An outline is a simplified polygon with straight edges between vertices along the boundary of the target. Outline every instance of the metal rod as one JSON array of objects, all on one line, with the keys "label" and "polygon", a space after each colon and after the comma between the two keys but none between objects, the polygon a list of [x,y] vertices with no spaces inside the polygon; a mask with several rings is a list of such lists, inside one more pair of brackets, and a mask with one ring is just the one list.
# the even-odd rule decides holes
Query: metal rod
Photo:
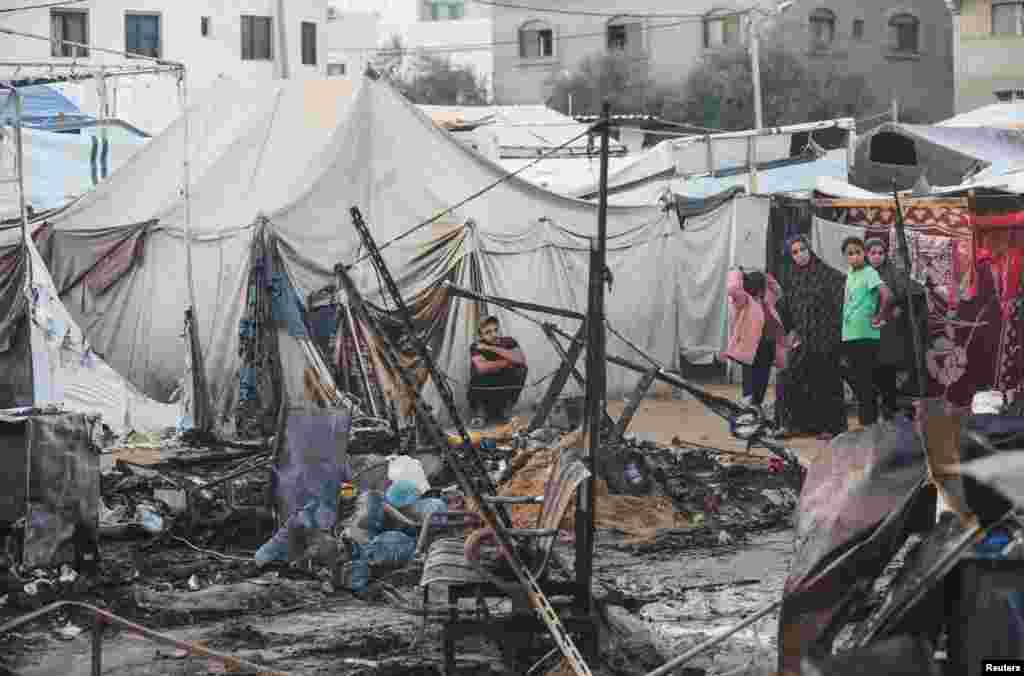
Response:
[{"label": "metal rod", "polygon": [[143,55],[94,46],[89,44],[63,39],[59,39],[48,36],[17,31],[8,28],[0,27],[0,33],[48,42],[51,44],[58,43],[62,45],[67,45],[92,51],[126,57],[137,60],[146,61],[175,69],[184,70],[185,66],[181,63]]},{"label": "metal rod", "polygon": [[93,622],[92,651],[92,676],[101,676],[102,672],[102,661],[103,639],[105,625],[105,621],[96,615]]},{"label": "metal rod", "polygon": [[[911,324],[911,335],[913,342],[914,371],[916,380],[917,395],[922,398],[927,395],[927,387],[924,370],[923,338],[917,315],[918,309],[914,300],[911,272],[911,262],[905,226],[899,196],[894,186],[893,194],[896,207],[895,214],[895,225],[900,255],[902,262],[904,281],[907,291],[907,309],[909,320]],[[926,452],[928,443],[924,437],[924,425],[919,426]]]},{"label": "metal rod", "polygon": [[646,676],[665,676],[698,655],[758,621],[773,611],[781,605],[782,601],[780,598],[720,635],[707,640],[645,675]]},{"label": "metal rod", "polygon": [[243,670],[256,672],[268,676],[289,676],[286,672],[274,671],[237,657],[213,651],[199,644],[179,640],[130,621],[108,611],[86,603],[67,601],[59,601],[45,607],[14,619],[0,626],[1,635],[39,618],[53,613],[64,608],[76,608],[92,613],[96,619],[104,624],[116,625],[157,643],[188,651],[189,655],[202,657],[220,662],[231,671]]},{"label": "metal rod", "polygon": [[356,359],[361,376],[362,375],[366,394],[373,416],[377,417],[379,414],[375,394],[371,388],[367,367],[363,359],[364,359],[359,342],[359,329],[357,328],[347,297],[344,302],[347,319],[357,354]]},{"label": "metal rod", "polygon": [[492,302],[503,306],[516,308],[583,321],[587,318],[585,314],[565,309],[523,301],[519,301],[480,293],[456,285],[447,281],[442,285],[452,295],[482,302]]}]

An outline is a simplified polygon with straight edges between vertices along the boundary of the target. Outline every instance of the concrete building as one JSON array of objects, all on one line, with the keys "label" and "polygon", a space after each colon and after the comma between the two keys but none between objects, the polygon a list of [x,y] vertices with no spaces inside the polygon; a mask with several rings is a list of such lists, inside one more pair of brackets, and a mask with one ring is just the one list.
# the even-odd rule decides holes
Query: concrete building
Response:
[{"label": "concrete building", "polygon": [[[325,73],[325,27],[327,16],[327,0],[211,0],[207,2],[182,2],[178,0],[91,0],[67,5],[43,7],[0,14],[0,24],[13,30],[185,63],[189,93],[197,93],[216,84],[217,78],[226,77],[250,82],[285,77],[296,79],[322,77]],[[157,133],[179,114],[176,84],[168,75],[113,79],[108,86],[117,115],[150,132]],[[76,59],[93,64],[126,63],[128,58],[33,39],[5,36],[0,39],[0,59],[54,61],[70,63]],[[97,110],[95,88],[81,85],[78,97],[84,110]],[[27,5],[20,0],[0,0],[0,9],[13,9]]]},{"label": "concrete building", "polygon": [[819,71],[831,70],[864,76],[881,112],[888,109],[895,98],[900,121],[923,123],[937,121],[950,117],[954,111],[954,60],[952,15],[943,0],[859,0],[855,3],[838,0],[800,0],[779,17],[774,37],[805,54],[809,65]]},{"label": "concrete building", "polygon": [[[411,50],[422,49],[428,53],[449,58],[453,64],[471,68],[486,82],[489,95],[492,89],[494,67],[493,52],[490,44],[492,37],[491,6],[468,0],[330,0],[338,15],[374,13],[377,17],[377,46],[389,44],[394,37],[398,37],[404,47]],[[335,54],[355,51],[364,52],[364,48],[343,46],[336,49]]]},{"label": "concrete building", "polygon": [[1024,2],[997,0],[947,0],[958,15],[959,33],[957,67],[957,112],[965,112],[994,102],[999,98],[1024,98]]},{"label": "concrete building", "polygon": [[[502,104],[544,102],[550,95],[555,80],[569,75],[587,55],[622,52],[645,65],[652,77],[663,83],[678,83],[708,53],[748,42],[750,21],[755,21],[766,42],[776,38],[805,56],[810,66],[864,74],[877,98],[887,103],[899,92],[904,109],[929,120],[948,117],[952,110],[952,51],[951,20],[942,0],[904,0],[897,5],[881,0],[860,0],[855,3],[832,0],[797,0],[780,13],[776,2],[753,0],[697,0],[686,4],[684,9],[671,0],[644,0],[643,16],[610,16],[608,5],[586,0],[538,0],[529,4],[534,10],[505,7],[494,7],[495,101]],[[741,13],[755,6],[762,12]],[[634,4],[629,11],[642,13]]]},{"label": "concrete building", "polygon": [[331,5],[328,9],[328,20],[326,25],[327,51],[326,76],[331,77],[358,77],[365,71],[373,56],[380,41],[380,16],[377,12],[355,11],[340,11]]}]

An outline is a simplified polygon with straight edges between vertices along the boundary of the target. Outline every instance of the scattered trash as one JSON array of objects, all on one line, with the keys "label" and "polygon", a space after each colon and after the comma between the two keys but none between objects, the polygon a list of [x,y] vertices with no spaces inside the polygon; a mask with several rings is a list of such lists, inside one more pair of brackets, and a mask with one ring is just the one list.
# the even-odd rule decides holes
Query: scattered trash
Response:
[{"label": "scattered trash", "polygon": [[158,534],[162,532],[164,527],[164,523],[163,519],[157,511],[151,506],[141,504],[136,507],[136,519],[143,529],[152,534]]},{"label": "scattered trash", "polygon": [[68,624],[56,630],[59,637],[65,640],[72,640],[80,635],[85,630],[69,622]]},{"label": "scattered trash", "polygon": [[188,580],[187,584],[190,591],[198,591],[201,589],[201,585],[197,576],[198,575],[193,574]]},{"label": "scattered trash", "polygon": [[9,599],[9,595],[2,595],[4,596],[0,596],[0,607],[2,607],[6,606]]},{"label": "scattered trash", "polygon": [[185,491],[177,489],[154,489],[154,499],[163,503],[175,514],[179,514],[184,513],[187,509],[187,497]]},{"label": "scattered trash", "polygon": [[335,593],[335,589],[333,585],[329,581],[325,581],[321,587],[323,592],[330,595]]},{"label": "scattered trash", "polygon": [[396,483],[400,481],[409,481],[413,483],[420,493],[424,493],[430,489],[430,485],[422,465],[420,461],[407,455],[400,455],[389,458],[388,475],[388,479]]},{"label": "scattered trash", "polygon": [[61,584],[72,584],[79,578],[78,573],[67,564],[62,564],[59,580]]},{"label": "scattered trash", "polygon": [[721,545],[728,545],[733,543],[734,539],[728,532],[723,530],[718,533],[718,543]]}]

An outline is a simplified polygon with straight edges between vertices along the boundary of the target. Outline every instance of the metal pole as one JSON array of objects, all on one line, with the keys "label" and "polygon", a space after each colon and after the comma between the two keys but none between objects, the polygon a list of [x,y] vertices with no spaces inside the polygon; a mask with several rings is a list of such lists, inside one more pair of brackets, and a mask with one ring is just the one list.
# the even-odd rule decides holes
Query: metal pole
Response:
[{"label": "metal pole", "polygon": [[103,640],[105,621],[100,615],[95,615],[93,622],[92,651],[92,667],[91,676],[101,676],[102,670],[102,658]]},{"label": "metal pole", "polygon": [[[750,53],[752,73],[756,130],[760,132],[764,128],[759,48],[758,21],[755,15],[750,14]],[[758,142],[758,135],[754,135],[749,140],[750,192],[756,194],[759,190],[759,178],[757,166],[758,160],[757,146]]]},{"label": "metal pole", "polygon": [[893,97],[891,105],[891,109],[892,121],[896,124],[899,120],[899,100],[897,97]]},{"label": "metal pole", "polygon": [[650,672],[645,676],[664,676],[706,650],[720,643],[729,637],[760,620],[781,605],[782,600],[780,599],[767,606],[735,626],[716,637],[707,640],[668,662],[660,667]]},{"label": "metal pole", "polygon": [[587,340],[585,436],[584,462],[592,474],[581,486],[578,494],[576,518],[576,579],[580,589],[577,601],[588,614],[592,609],[592,589],[595,503],[594,484],[597,472],[596,458],[599,451],[606,389],[604,290],[606,267],[607,212],[608,204],[608,160],[611,110],[609,102],[604,102],[602,110],[597,238],[592,241],[589,274],[589,298],[586,328]]},{"label": "metal pole", "polygon": [[[23,244],[27,247],[30,238],[28,224],[24,180],[24,162],[22,122],[23,102],[21,95],[16,88],[12,87],[12,95],[14,96],[15,110],[16,165],[19,197],[19,202]],[[31,265],[27,265],[27,288],[31,288]]]}]

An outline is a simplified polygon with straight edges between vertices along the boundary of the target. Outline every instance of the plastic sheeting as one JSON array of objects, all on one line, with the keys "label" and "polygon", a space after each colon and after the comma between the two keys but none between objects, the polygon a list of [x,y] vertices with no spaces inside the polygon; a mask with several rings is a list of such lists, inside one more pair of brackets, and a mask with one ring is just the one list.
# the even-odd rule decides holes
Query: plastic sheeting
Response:
[{"label": "plastic sheeting", "polygon": [[[589,240],[596,232],[597,206],[551,193],[517,178],[505,180],[502,168],[459,144],[385,83],[366,80],[356,91],[347,81],[287,82],[257,89],[232,84],[192,108],[191,122],[193,263],[197,321],[213,403],[221,414],[230,410],[238,388],[238,324],[243,308],[254,225],[264,213],[266,234],[274,240],[292,286],[303,299],[333,283],[333,266],[354,261],[359,245],[347,211],[357,205],[380,244],[497,182],[496,186],[384,252],[407,298],[436,282],[448,269],[438,260],[415,277],[407,274],[409,262],[443,229],[474,223],[467,245],[481,254],[485,293],[584,310]],[[180,332],[188,298],[183,231],[185,206],[179,195],[183,124],[181,120],[137,154],[116,175],[53,219],[53,255],[48,259],[62,283],[71,281],[65,297],[98,350],[145,393],[164,400],[177,386],[185,367]],[[681,231],[674,215],[654,207],[610,207],[608,216],[609,262],[615,279],[606,310],[611,324],[652,356],[671,366],[681,348],[706,356],[723,348],[726,337],[725,273],[730,264],[763,266],[769,200],[745,197],[688,220]],[[80,282],[123,231],[155,218],[129,272],[100,294]],[[474,332],[467,302],[457,301],[448,320],[449,332],[439,357],[446,372],[459,383],[468,382],[468,347]],[[535,325],[498,310],[505,332],[523,344],[532,372],[538,379],[557,367],[556,353]],[[352,269],[355,280],[373,299],[379,286],[367,262]],[[634,387],[637,375],[610,369],[609,392],[614,396]],[[523,404],[537,400],[544,390],[540,382],[523,394]],[[610,336],[609,350],[630,357],[630,348]]]},{"label": "plastic sheeting", "polygon": [[100,357],[59,298],[52,279],[34,243],[28,245],[29,257],[22,256],[25,249],[19,245],[20,232],[17,228],[0,233],[0,260],[26,260],[30,271],[32,294],[31,321],[26,322],[28,304],[15,305],[3,299],[24,297],[24,277],[20,275],[17,284],[9,285],[0,301],[5,314],[0,324],[19,327],[22,332],[10,349],[0,354],[0,381],[13,385],[13,390],[5,396],[0,396],[0,406],[16,407],[56,405],[70,411],[102,416],[104,422],[117,434],[133,430],[152,431],[175,426],[179,412],[177,406],[157,402],[142,395]]}]

